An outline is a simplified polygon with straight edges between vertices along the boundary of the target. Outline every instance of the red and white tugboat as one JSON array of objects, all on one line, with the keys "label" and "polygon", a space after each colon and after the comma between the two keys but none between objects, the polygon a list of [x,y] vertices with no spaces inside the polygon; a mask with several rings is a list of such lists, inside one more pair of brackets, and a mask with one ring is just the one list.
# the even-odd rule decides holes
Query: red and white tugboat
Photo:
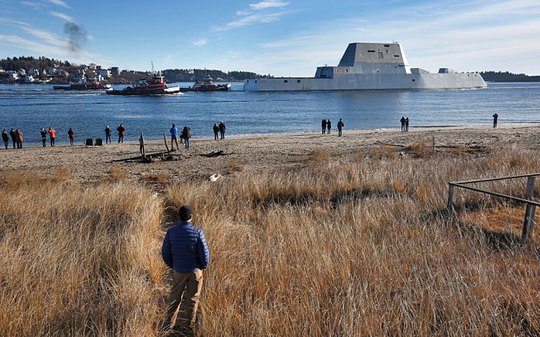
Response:
[{"label": "red and white tugboat", "polygon": [[151,79],[147,80],[140,80],[138,84],[132,85],[125,88],[121,90],[110,90],[105,93],[112,95],[126,95],[149,96],[157,96],[180,93],[180,89],[178,86],[172,87],[168,87],[163,76],[156,74]]}]

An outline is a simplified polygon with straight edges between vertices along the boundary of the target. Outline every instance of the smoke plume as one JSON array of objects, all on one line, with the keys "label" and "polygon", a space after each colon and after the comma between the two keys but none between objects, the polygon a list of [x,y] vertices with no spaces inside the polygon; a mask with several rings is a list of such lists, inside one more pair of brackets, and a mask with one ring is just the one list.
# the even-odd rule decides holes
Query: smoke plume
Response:
[{"label": "smoke plume", "polygon": [[64,32],[68,37],[68,45],[71,52],[77,52],[81,50],[81,45],[88,39],[88,34],[84,27],[78,25],[72,22],[66,22],[64,26]]}]

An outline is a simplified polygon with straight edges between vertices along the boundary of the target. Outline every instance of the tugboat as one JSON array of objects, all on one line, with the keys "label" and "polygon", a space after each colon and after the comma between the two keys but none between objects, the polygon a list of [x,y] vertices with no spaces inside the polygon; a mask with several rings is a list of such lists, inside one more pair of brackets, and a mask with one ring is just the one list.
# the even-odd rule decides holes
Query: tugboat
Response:
[{"label": "tugboat", "polygon": [[86,80],[84,80],[77,83],[73,83],[67,86],[61,86],[57,85],[53,86],[53,90],[82,91],[107,90],[109,90],[112,88],[110,84],[100,82],[96,80],[91,80],[90,82],[86,82]]},{"label": "tugboat", "polygon": [[109,90],[105,92],[109,95],[126,95],[149,96],[158,96],[170,94],[175,94],[180,93],[180,89],[178,86],[172,87],[168,87],[165,82],[164,77],[156,73],[151,79],[147,80],[141,79],[138,84],[132,85],[125,88],[121,90]]},{"label": "tugboat", "polygon": [[215,84],[213,81],[212,77],[209,76],[211,75],[207,75],[203,80],[204,81],[196,81],[192,87],[185,88],[181,88],[179,89],[183,92],[192,91],[201,91],[205,92],[212,91],[228,91],[232,85],[228,84]]}]

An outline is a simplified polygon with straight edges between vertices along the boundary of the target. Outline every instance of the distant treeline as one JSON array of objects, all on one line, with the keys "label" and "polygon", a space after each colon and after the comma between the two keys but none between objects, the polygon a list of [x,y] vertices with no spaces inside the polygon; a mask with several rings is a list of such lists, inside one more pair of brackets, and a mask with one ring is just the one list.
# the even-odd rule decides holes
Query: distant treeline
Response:
[{"label": "distant treeline", "polygon": [[231,71],[226,73],[220,70],[196,69],[168,69],[162,71],[162,74],[165,78],[167,82],[187,82],[192,81],[201,80],[208,76],[212,77],[214,80],[233,81],[242,81],[246,79],[258,78],[267,77],[272,77],[269,75],[264,76],[252,72],[240,71]]},{"label": "distant treeline", "polygon": [[47,58],[42,56],[38,58],[30,57],[16,57],[4,59],[0,59],[0,67],[7,71],[10,70],[17,71],[20,69],[45,69],[51,67],[57,67],[60,69],[68,69],[74,67],[67,61],[63,61]]},{"label": "distant treeline", "polygon": [[[272,75],[260,75],[252,72],[242,71],[234,71],[224,72],[220,70],[196,69],[168,69],[161,72],[167,82],[187,82],[201,80],[209,75],[215,80],[217,79],[225,81],[242,81],[246,79],[257,78],[268,78]],[[0,60],[0,67],[6,71],[17,71],[21,69],[29,70],[30,69],[47,69],[52,67],[72,73],[79,69],[78,66],[67,61],[63,61],[42,57],[22,57],[5,58]],[[128,70],[130,71],[123,70],[120,75],[114,76],[108,81],[114,83],[131,83],[139,79],[151,76],[151,74],[147,72]]]},{"label": "distant treeline", "polygon": [[487,71],[483,72],[479,72],[485,81],[498,82],[540,82],[540,76],[531,76],[524,74],[515,74],[508,72],[504,72]]}]

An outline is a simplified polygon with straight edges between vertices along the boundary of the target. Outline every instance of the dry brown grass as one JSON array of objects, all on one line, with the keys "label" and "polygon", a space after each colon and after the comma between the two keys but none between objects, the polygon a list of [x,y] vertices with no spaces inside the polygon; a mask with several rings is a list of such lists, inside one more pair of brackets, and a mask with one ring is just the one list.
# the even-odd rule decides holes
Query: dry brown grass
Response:
[{"label": "dry brown grass", "polygon": [[[6,185],[12,197],[0,205],[0,263],[5,267],[0,270],[0,330],[6,336],[69,335],[98,336],[157,336],[160,316],[164,311],[162,297],[167,294],[166,272],[160,256],[160,244],[164,233],[159,224],[164,215],[163,205],[191,204],[195,211],[194,222],[203,228],[210,246],[212,261],[205,275],[201,332],[207,336],[500,336],[540,334],[540,266],[537,233],[531,245],[502,248],[491,243],[498,238],[493,232],[505,229],[480,226],[487,219],[507,219],[485,200],[472,194],[458,193],[455,204],[465,209],[474,204],[473,215],[458,224],[444,214],[448,181],[515,174],[539,166],[540,159],[532,153],[522,151],[514,153],[491,153],[487,158],[430,156],[420,159],[409,157],[358,161],[353,158],[339,159],[317,155],[309,165],[291,171],[274,173],[243,171],[214,182],[195,180],[169,186],[162,196],[156,197],[140,186],[121,183],[84,187],[54,182],[43,192],[39,183]],[[489,187],[512,194],[524,186],[519,184],[500,182]],[[505,163],[509,157],[522,159],[487,170],[495,162]]]},{"label": "dry brown grass", "polygon": [[425,141],[416,141],[408,148],[413,157],[418,158],[425,158],[432,155],[433,153],[432,145]]},{"label": "dry brown grass", "polygon": [[4,191],[10,195],[0,206],[0,262],[3,267],[0,271],[1,294],[0,299],[0,329],[2,336],[156,336],[156,326],[161,314],[157,286],[163,282],[165,268],[156,257],[155,251],[159,248],[161,202],[148,192],[136,186],[119,184],[85,188],[73,185],[69,186],[49,181],[45,186],[42,177],[38,177],[31,183],[7,187]]},{"label": "dry brown grass", "polygon": [[115,164],[115,165],[111,166],[109,170],[109,176],[104,180],[111,182],[117,182],[125,180],[129,177],[130,173],[127,169]]},{"label": "dry brown grass", "polygon": [[166,184],[171,180],[171,176],[169,174],[161,173],[151,173],[147,174],[143,174],[142,179],[149,182],[162,185]]},{"label": "dry brown grass", "polygon": [[316,149],[312,151],[309,156],[310,161],[314,162],[315,163],[326,163],[330,160],[330,156],[328,152],[328,151],[320,149]]},{"label": "dry brown grass", "polygon": [[244,170],[245,169],[245,165],[239,162],[232,160],[228,160],[226,166],[228,175],[236,172],[240,172]]}]

